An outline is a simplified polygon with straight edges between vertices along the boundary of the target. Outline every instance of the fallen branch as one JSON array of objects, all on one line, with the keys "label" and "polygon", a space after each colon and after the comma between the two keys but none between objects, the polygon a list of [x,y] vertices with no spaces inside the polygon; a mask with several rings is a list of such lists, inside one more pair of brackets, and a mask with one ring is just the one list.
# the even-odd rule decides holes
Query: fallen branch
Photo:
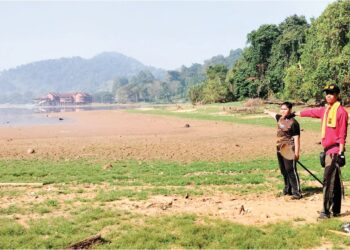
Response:
[{"label": "fallen branch", "polygon": [[40,187],[44,185],[43,183],[0,183],[0,187],[13,186],[25,186]]},{"label": "fallen branch", "polygon": [[102,238],[100,234],[94,236],[92,236],[79,242],[72,244],[67,247],[67,249],[87,249],[91,247],[94,244],[99,243],[97,242],[103,243],[108,242],[108,241]]}]

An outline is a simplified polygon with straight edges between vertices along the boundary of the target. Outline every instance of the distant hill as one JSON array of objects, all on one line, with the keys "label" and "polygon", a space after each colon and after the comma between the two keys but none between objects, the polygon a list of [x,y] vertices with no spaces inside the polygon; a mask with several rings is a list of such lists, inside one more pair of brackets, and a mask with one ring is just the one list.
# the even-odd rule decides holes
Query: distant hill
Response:
[{"label": "distant hill", "polygon": [[79,57],[65,58],[39,61],[24,65],[8,70],[1,72],[0,77],[0,87],[3,94],[23,94],[30,91],[33,95],[44,94],[49,91],[63,92],[76,91],[84,91],[92,93],[101,90],[101,86],[108,80],[124,77],[128,78],[137,74],[141,71],[150,71],[156,78],[160,78],[164,77],[166,71],[152,67],[147,66],[136,60],[119,53],[113,52],[104,52],[90,59],[86,59]]},{"label": "distant hill", "polygon": [[0,103],[30,103],[35,98],[43,95],[49,92],[72,92],[81,91],[98,95],[107,93],[112,98],[122,92],[126,101],[138,100],[147,101],[154,101],[154,97],[170,101],[172,98],[185,99],[187,94],[188,87],[202,83],[206,77],[206,69],[210,66],[218,64],[223,64],[228,68],[232,68],[232,66],[242,53],[242,49],[230,50],[230,54],[226,57],[222,55],[215,56],[201,64],[196,63],[189,67],[182,66],[180,69],[167,71],[149,66],[143,64],[137,60],[115,52],[105,52],[97,55],[90,59],[86,59],[78,57],[56,59],[39,61],[24,65],[8,70],[0,72]]},{"label": "distant hill", "polygon": [[234,50],[231,50],[228,56],[226,57],[222,55],[219,55],[215,56],[208,60],[205,60],[203,66],[206,68],[214,65],[221,64],[225,65],[229,69],[233,67],[234,64],[241,55],[243,51],[242,49],[238,49]]}]

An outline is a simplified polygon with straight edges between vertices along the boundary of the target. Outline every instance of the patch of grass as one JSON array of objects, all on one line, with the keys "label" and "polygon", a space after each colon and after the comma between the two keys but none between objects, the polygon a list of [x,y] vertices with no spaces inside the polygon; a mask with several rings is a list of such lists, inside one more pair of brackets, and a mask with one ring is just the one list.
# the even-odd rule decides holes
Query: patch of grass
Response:
[{"label": "patch of grass", "polygon": [[[257,184],[265,181],[263,170],[275,168],[276,161],[266,160],[258,160],[246,162],[228,163],[216,163],[200,162],[188,164],[183,164],[172,162],[144,162],[140,165],[137,161],[123,161],[113,163],[113,169],[106,171],[101,169],[97,164],[82,160],[78,160],[61,162],[56,162],[33,160],[0,160],[0,181],[5,182],[34,182],[39,180],[45,183],[99,183],[108,182],[112,184],[128,186],[149,185],[147,184],[158,186],[168,185],[183,186],[191,184],[200,185],[208,185],[213,184],[218,185],[248,183],[253,183]],[[192,176],[187,174],[202,171],[208,172],[208,174],[203,176]],[[225,175],[226,172],[235,172],[235,175]]]},{"label": "patch of grass", "polygon": [[[35,182],[40,181],[45,183],[66,184],[64,183],[75,184],[93,183],[95,184],[108,183],[112,186],[153,186],[154,188],[185,187],[189,185],[197,187],[212,185],[224,186],[227,185],[242,185],[252,192],[257,191],[254,186],[270,184],[271,180],[277,189],[281,183],[281,173],[280,175],[278,164],[276,159],[261,158],[253,160],[237,162],[221,162],[217,163],[203,162],[195,162],[187,164],[183,164],[174,162],[161,162],[155,161],[149,162],[127,161],[113,162],[113,168],[107,171],[100,168],[101,162],[92,162],[88,160],[76,160],[60,162],[47,161],[43,160],[0,160],[0,182]],[[160,192],[166,193],[165,189],[153,190],[149,189],[144,192],[136,191],[131,189],[128,191],[117,191],[113,194],[109,194],[115,197],[132,197],[138,199],[145,199],[148,195],[156,194]],[[318,155],[303,155],[302,162],[309,169],[322,180],[323,169],[319,165]],[[308,174],[298,165],[298,168],[302,181],[313,181],[313,177]],[[350,173],[347,171],[343,171],[343,177],[344,181],[350,181]],[[56,192],[68,194],[71,190],[65,188],[61,188]],[[81,188],[75,192],[80,193],[85,190]]]},{"label": "patch of grass", "polygon": [[10,215],[20,213],[24,213],[23,208],[16,206],[18,205],[11,205],[5,208],[0,208],[0,214],[5,214]]},{"label": "patch of grass", "polygon": [[197,249],[201,248],[214,249],[292,249],[317,247],[321,245],[325,242],[332,242],[334,246],[345,245],[349,245],[348,239],[341,237],[335,237],[327,231],[330,229],[338,229],[341,222],[336,220],[332,220],[317,224],[298,226],[294,226],[289,222],[268,225],[263,227],[247,226],[220,220],[215,220],[204,218],[200,218],[193,215],[183,215],[177,216],[146,219],[144,227],[132,228],[125,234],[115,239],[111,237],[111,244],[102,246],[105,248],[140,249],[186,248]]},{"label": "patch of grass", "polygon": [[[172,107],[158,107],[154,109],[150,110],[146,110],[138,109],[127,110],[128,113],[159,115],[176,117],[190,119],[198,120],[219,121],[236,123],[241,124],[260,125],[258,126],[275,127],[277,122],[269,116],[263,114],[264,107],[260,107],[256,108],[259,115],[246,114],[242,113],[230,114],[231,113],[225,114],[222,113],[222,108],[227,106],[234,107],[239,107],[243,105],[240,101],[236,103],[231,103],[223,105],[214,104],[201,106],[196,107],[196,111],[188,112],[179,112]],[[320,129],[321,124],[319,119],[304,118],[296,117],[301,126],[304,130],[317,132],[321,130]],[[275,105],[273,108],[278,114],[278,110]],[[271,105],[265,107],[270,108]]]},{"label": "patch of grass", "polygon": [[55,210],[60,207],[59,202],[56,200],[51,199],[38,203],[33,203],[30,209],[30,211],[35,213],[44,214],[49,213]]},{"label": "patch of grass", "polygon": [[149,193],[142,190],[136,191],[138,190],[112,190],[110,191],[99,191],[97,195],[96,196],[96,200],[98,201],[105,202],[119,200],[123,198],[128,198],[132,200],[146,200],[148,197]]},{"label": "patch of grass", "polygon": [[[20,225],[14,220],[0,217],[0,249],[14,249],[18,248],[33,249],[64,248],[71,244],[79,241],[95,234],[107,226],[116,225],[122,221],[122,218],[127,221],[130,216],[126,213],[115,211],[104,210],[100,209],[85,208],[77,210],[72,218],[69,219],[60,217],[45,219],[40,219],[29,221],[29,228],[25,228]],[[123,224],[128,224],[127,222]]]},{"label": "patch of grass", "polygon": [[0,189],[0,198],[3,197],[15,197],[23,195],[26,191],[24,190],[8,189]]},{"label": "patch of grass", "polygon": [[0,249],[24,248],[28,249],[47,248],[64,248],[71,244],[103,231],[103,237],[110,242],[102,245],[95,245],[94,248],[113,249],[117,248],[128,249],[154,249],[187,248],[196,249],[200,248],[219,249],[289,249],[314,248],[330,241],[334,247],[350,246],[349,238],[332,234],[329,230],[339,230],[342,221],[333,219],[314,224],[296,226],[291,222],[284,222],[262,226],[247,226],[226,221],[193,215],[180,215],[148,217],[115,210],[85,207],[73,210],[70,217],[53,217],[28,221],[28,229],[22,226],[13,219],[0,217]]}]

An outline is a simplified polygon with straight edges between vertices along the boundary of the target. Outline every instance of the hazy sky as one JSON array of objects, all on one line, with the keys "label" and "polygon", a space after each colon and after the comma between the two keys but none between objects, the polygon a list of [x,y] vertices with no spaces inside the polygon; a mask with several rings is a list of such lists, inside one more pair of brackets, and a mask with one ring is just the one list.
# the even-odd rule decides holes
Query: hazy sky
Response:
[{"label": "hazy sky", "polygon": [[106,1],[61,1],[57,2],[39,1],[8,2],[0,0],[0,70],[6,69],[27,63],[45,59],[52,59],[64,57],[80,56],[84,58],[90,58],[99,53],[107,51],[116,51],[136,59],[147,65],[169,69],[174,69],[184,65],[189,66],[193,63],[202,63],[206,59],[219,54],[227,55],[231,49],[242,48],[246,45],[246,35],[263,24],[278,24],[288,16],[295,14],[304,15],[308,19],[319,16],[332,0],[283,0],[265,1],[261,0],[251,1]]}]

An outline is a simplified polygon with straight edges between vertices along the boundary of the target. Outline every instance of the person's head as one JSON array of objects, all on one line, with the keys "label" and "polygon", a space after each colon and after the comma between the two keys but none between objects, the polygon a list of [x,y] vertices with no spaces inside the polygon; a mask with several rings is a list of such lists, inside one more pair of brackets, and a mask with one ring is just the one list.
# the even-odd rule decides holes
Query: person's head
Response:
[{"label": "person's head", "polygon": [[323,91],[325,94],[325,98],[327,103],[331,105],[335,103],[339,99],[340,89],[336,84],[329,84],[324,87]]},{"label": "person's head", "polygon": [[284,117],[285,117],[291,114],[292,110],[293,104],[289,102],[284,102],[281,104],[280,111],[281,115]]}]

